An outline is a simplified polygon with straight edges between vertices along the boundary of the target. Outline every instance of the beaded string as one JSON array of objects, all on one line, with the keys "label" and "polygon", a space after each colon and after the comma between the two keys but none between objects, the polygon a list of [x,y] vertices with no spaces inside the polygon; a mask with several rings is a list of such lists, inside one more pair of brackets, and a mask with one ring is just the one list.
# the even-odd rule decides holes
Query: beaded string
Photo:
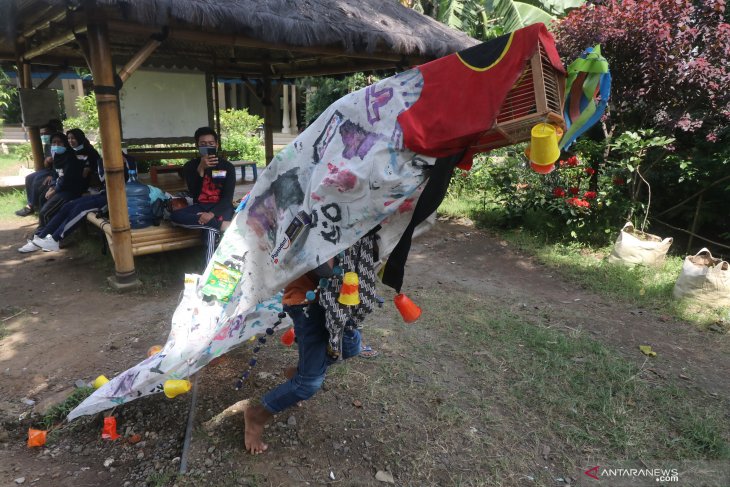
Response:
[{"label": "beaded string", "polygon": [[261,346],[266,344],[267,340],[267,336],[272,336],[279,325],[281,325],[283,319],[288,315],[283,311],[278,314],[278,320],[270,327],[265,330],[266,336],[262,336],[257,339],[257,344],[253,349],[253,357],[249,360],[248,367],[236,381],[234,387],[236,391],[240,390],[243,386],[244,383],[250,376],[252,369],[256,366],[258,359],[256,354],[260,352]]}]

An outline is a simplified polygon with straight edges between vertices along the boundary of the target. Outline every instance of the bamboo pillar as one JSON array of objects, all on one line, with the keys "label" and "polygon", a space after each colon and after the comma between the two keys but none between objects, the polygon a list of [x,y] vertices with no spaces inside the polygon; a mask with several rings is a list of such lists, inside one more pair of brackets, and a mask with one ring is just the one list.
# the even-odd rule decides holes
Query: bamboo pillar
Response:
[{"label": "bamboo pillar", "polygon": [[124,174],[124,165],[121,148],[120,112],[108,36],[107,25],[91,21],[88,26],[90,58],[98,111],[105,175],[112,236],[115,271],[115,277],[110,279],[110,283],[117,288],[124,288],[138,285],[132,251],[130,226],[128,214]]},{"label": "bamboo pillar", "polygon": [[[40,129],[36,126],[27,126],[26,130],[31,146],[35,172],[44,169],[44,163],[45,155],[42,142],[40,136]],[[22,88],[33,89],[32,82],[31,64],[23,62],[22,65],[22,69],[19,69],[19,79]]]},{"label": "bamboo pillar", "polygon": [[270,79],[264,79],[264,89],[262,102],[264,107],[264,134],[265,154],[266,164],[268,165],[273,158],[273,125],[274,115],[272,95],[272,83]]}]

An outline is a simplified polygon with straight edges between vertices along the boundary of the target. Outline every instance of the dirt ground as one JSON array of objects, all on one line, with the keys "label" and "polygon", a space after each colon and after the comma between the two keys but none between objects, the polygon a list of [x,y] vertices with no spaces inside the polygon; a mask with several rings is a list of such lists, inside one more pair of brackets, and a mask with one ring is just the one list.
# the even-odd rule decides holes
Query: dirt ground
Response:
[{"label": "dirt ground", "polygon": [[[468,364],[450,360],[448,330],[428,321],[429,310],[425,307],[423,321],[406,327],[388,303],[383,311],[375,313],[366,331],[367,342],[382,353],[374,359],[358,358],[333,368],[321,392],[301,407],[279,416],[265,432],[271,451],[256,457],[245,455],[238,401],[259,395],[282,380],[281,369],[296,360],[296,351],[271,344],[260,359],[253,382],[237,393],[231,387],[244,368],[250,353],[243,347],[199,373],[195,428],[188,462],[190,475],[176,478],[191,395],[169,400],[159,396],[139,400],[114,412],[125,439],[138,432],[141,443],[100,441],[100,417],[81,419],[65,429],[48,448],[30,450],[24,445],[26,434],[17,419],[33,408],[23,400],[38,402],[69,390],[80,379],[88,382],[101,373],[111,377],[143,359],[148,346],[164,342],[182,284],[159,289],[149,295],[116,294],[106,289],[106,269],[95,264],[99,257],[82,253],[74,246],[57,253],[18,254],[17,250],[33,221],[0,222],[0,402],[0,486],[23,485],[46,486],[231,485],[388,485],[375,477],[393,475],[395,485],[555,485],[555,479],[565,479],[561,485],[583,485],[578,471],[565,471],[570,463],[545,454],[545,445],[532,444],[529,422],[507,431],[499,426],[499,418],[510,411],[479,412],[474,406],[490,393],[487,380],[468,373]],[[707,333],[648,309],[637,309],[579,288],[509,247],[506,243],[463,222],[439,221],[434,229],[414,242],[406,274],[406,292],[429,303],[437,295],[472,295],[499,313],[509,313],[526,322],[548,319],[551,327],[566,333],[585,332],[640,367],[648,361],[637,349],[639,344],[650,344],[658,354],[648,367],[657,378],[675,381],[709,401],[730,399],[730,339],[727,334]],[[513,472],[506,454],[512,448],[535,449],[534,459],[522,464],[526,471]],[[459,403],[467,415],[445,406]],[[457,330],[460,316],[452,316]]]}]

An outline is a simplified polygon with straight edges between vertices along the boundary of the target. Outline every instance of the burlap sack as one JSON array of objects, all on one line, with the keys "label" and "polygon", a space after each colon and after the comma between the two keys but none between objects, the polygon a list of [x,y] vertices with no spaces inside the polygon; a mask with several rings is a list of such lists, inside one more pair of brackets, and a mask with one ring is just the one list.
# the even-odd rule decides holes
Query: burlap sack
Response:
[{"label": "burlap sack", "polygon": [[672,243],[673,239],[669,238],[662,239],[658,236],[642,232],[635,229],[631,222],[627,222],[622,229],[616,241],[612,252],[608,258],[609,262],[614,263],[620,263],[629,266],[641,265],[650,266],[654,266],[661,265],[664,261],[667,253]]},{"label": "burlap sack", "polygon": [[713,257],[708,249],[703,248],[695,255],[686,257],[679,277],[674,286],[673,294],[675,298],[687,298],[713,307],[730,306],[730,263]]}]

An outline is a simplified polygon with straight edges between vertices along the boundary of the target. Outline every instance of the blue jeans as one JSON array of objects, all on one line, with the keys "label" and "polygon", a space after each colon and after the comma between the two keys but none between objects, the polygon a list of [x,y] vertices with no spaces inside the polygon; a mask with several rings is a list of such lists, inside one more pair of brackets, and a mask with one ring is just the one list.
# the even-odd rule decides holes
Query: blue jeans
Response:
[{"label": "blue jeans", "polygon": [[[329,339],[329,334],[325,326],[325,309],[316,302],[309,305],[285,306],[284,309],[294,322],[295,333],[297,338],[299,359],[297,371],[293,378],[267,393],[261,400],[263,407],[273,414],[279,413],[299,402],[310,398],[319,390],[324,380],[327,368],[335,362],[327,353],[327,346]],[[358,329],[344,332],[342,348],[342,357],[346,359],[356,356],[360,353],[361,345],[361,338]]]},{"label": "blue jeans", "polygon": [[54,240],[58,242],[72,231],[75,226],[85,217],[87,213],[98,210],[107,204],[106,193],[99,193],[101,194],[83,196],[65,203],[57,213],[49,220],[47,224],[38,229],[35,234],[42,238],[51,233]]}]

